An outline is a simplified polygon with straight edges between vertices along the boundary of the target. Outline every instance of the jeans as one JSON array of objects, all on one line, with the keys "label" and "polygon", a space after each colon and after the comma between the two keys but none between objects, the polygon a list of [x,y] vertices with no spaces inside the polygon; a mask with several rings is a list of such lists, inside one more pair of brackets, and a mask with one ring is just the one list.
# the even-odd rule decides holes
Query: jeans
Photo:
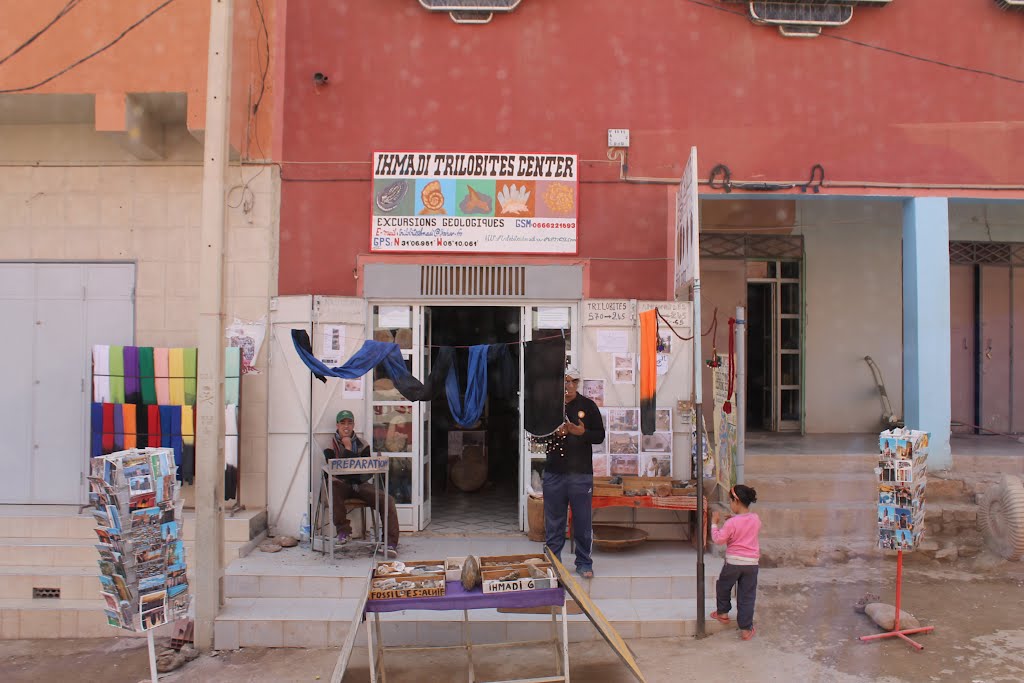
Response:
[{"label": "jeans", "polygon": [[753,628],[753,619],[755,603],[758,571],[759,567],[755,565],[733,565],[726,562],[716,583],[717,613],[725,615],[731,610],[731,593],[733,586],[737,585],[737,620],[739,628],[743,630],[749,630]]},{"label": "jeans", "polygon": [[334,488],[334,525],[338,531],[348,534],[352,533],[351,524],[347,517],[344,501],[348,498],[358,498],[370,506],[380,510],[383,519],[385,507],[387,511],[387,527],[386,532],[387,542],[389,546],[397,547],[399,539],[399,523],[394,498],[390,496],[386,496],[370,482],[365,482],[353,487],[349,482],[335,478],[331,481]]},{"label": "jeans", "polygon": [[593,474],[568,474],[545,472],[543,479],[543,493],[545,524],[546,545],[557,558],[561,559],[561,552],[565,544],[568,510],[571,506],[573,519],[573,537],[575,544],[576,566],[579,571],[592,569],[592,508]]}]

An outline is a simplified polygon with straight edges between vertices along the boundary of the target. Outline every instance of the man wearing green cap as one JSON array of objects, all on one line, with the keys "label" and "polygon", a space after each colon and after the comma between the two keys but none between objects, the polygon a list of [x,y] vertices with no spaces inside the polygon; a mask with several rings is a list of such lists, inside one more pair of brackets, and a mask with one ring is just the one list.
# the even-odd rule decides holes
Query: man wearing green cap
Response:
[{"label": "man wearing green cap", "polygon": [[[332,478],[335,502],[333,523],[338,532],[338,543],[343,544],[348,540],[352,532],[343,501],[350,498],[357,498],[382,511],[387,507],[387,556],[396,558],[399,534],[399,524],[394,498],[375,487],[371,481],[373,475],[352,475],[354,476]],[[323,451],[326,459],[366,457],[371,455],[370,447],[354,432],[354,414],[348,410],[341,410],[336,417],[336,431],[333,437],[332,447]]]}]

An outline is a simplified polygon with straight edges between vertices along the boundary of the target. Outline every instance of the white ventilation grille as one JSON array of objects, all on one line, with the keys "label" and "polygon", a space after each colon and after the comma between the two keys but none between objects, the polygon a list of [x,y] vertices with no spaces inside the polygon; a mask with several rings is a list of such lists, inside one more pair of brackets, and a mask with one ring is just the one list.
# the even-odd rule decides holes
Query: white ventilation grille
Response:
[{"label": "white ventilation grille", "polygon": [[524,266],[480,266],[446,265],[423,265],[421,269],[420,292],[423,297],[451,297],[504,298],[525,296],[526,270]]},{"label": "white ventilation grille", "polygon": [[[850,22],[853,16],[855,6],[884,6],[893,0],[722,0],[726,2],[742,2],[747,5],[749,17],[754,24],[776,26],[781,35],[788,37],[813,37],[820,35],[822,28],[842,26]],[[996,0],[1013,2],[1019,0]]]},{"label": "white ventilation grille", "polygon": [[429,10],[448,12],[452,20],[461,24],[485,24],[490,22],[495,12],[502,13],[507,13],[512,11],[520,4],[521,0],[419,0],[420,5]]}]

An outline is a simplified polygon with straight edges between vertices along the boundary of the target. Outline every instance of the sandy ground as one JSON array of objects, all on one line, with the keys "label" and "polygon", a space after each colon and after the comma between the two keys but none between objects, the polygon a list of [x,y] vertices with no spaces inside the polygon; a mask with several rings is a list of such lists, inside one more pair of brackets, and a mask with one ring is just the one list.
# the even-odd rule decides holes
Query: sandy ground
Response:
[{"label": "sandy ground", "polygon": [[[971,683],[1016,683],[1024,680],[1024,565],[1017,563],[984,573],[922,565],[907,566],[903,605],[936,631],[919,637],[926,649],[921,653],[896,640],[862,644],[856,637],[878,630],[851,606],[868,590],[890,599],[893,590],[892,563],[880,573],[867,563],[855,563],[827,569],[762,569],[756,618],[758,636],[744,643],[731,630],[700,640],[688,638],[635,640],[630,642],[648,682],[691,680],[752,683],[760,681],[841,683],[953,681]],[[0,680],[6,683],[62,680],[131,683],[148,679],[144,639],[0,641]],[[337,650],[246,649],[203,657],[159,680],[168,682],[268,682],[328,680],[337,657]],[[396,653],[388,658],[388,680],[397,683],[466,680],[465,654],[455,651],[432,653]],[[483,652],[478,656],[478,681],[551,674],[551,649],[521,647]],[[603,641],[571,645],[571,680],[589,683],[625,683],[634,680]],[[366,651],[356,649],[345,682],[367,681]]]}]

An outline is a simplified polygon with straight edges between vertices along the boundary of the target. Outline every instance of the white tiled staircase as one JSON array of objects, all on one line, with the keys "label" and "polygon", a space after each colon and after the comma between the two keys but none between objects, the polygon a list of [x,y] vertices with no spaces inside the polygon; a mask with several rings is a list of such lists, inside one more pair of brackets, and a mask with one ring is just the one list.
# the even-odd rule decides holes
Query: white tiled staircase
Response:
[{"label": "white tiled staircase", "polygon": [[[95,522],[88,510],[80,515],[78,506],[36,506],[0,505],[0,639],[104,637],[133,635],[107,625],[100,596],[97,561]],[[260,511],[240,511],[233,517],[226,517],[224,525],[224,564],[245,555],[265,533],[266,512]],[[194,513],[186,511],[183,533],[187,562],[191,562],[194,543]]]},{"label": "white tiled staircase", "polygon": [[[370,567],[369,551],[345,546],[345,558],[330,564],[320,555],[298,547],[269,556],[257,553],[233,562],[226,568],[225,585],[226,602],[215,626],[215,645],[219,650],[243,647],[323,647],[340,645],[348,631]],[[656,637],[693,634],[696,627],[696,554],[687,543],[649,542],[643,546],[621,553],[594,553],[596,577],[588,582],[589,594],[622,637]],[[446,645],[462,642],[462,612],[407,611],[382,615],[382,632],[386,644]],[[540,552],[540,545],[522,538],[444,538],[412,536],[403,539],[400,560],[435,559],[472,553],[486,555]],[[473,641],[483,643],[538,639],[546,636],[550,616],[500,613],[495,610],[471,611]],[[570,615],[569,637],[577,642],[601,637],[583,614]],[[706,557],[706,612],[714,609],[714,582],[721,567],[721,559]],[[707,631],[714,632],[721,625],[708,618]],[[571,569],[573,556],[566,553],[564,558]]]}]

